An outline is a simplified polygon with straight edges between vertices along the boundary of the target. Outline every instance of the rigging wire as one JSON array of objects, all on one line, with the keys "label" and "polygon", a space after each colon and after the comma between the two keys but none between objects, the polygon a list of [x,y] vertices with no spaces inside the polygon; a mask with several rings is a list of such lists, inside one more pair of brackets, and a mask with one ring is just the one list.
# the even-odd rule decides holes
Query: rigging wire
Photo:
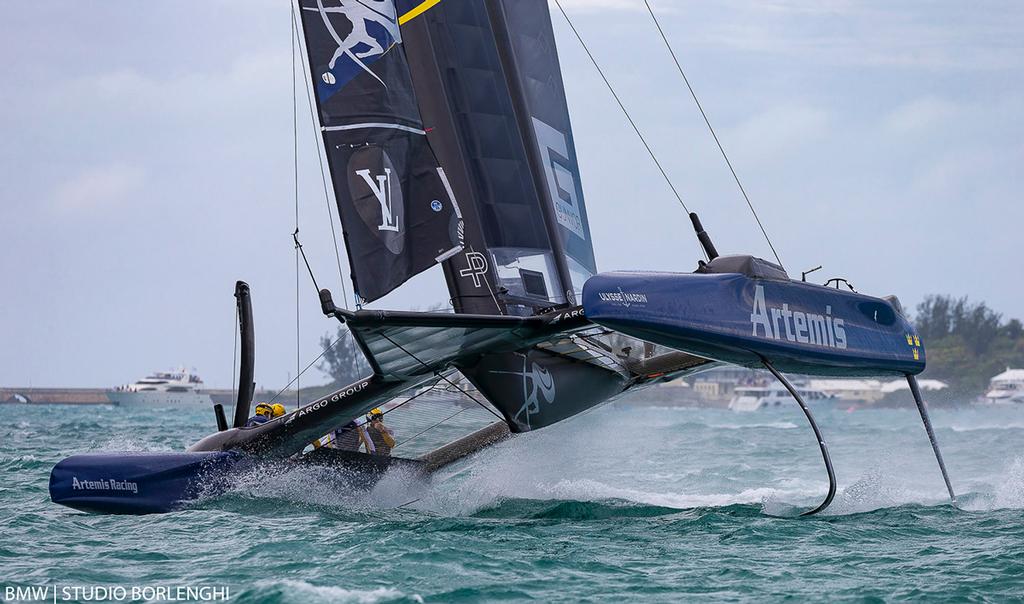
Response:
[{"label": "rigging wire", "polygon": [[298,381],[301,377],[300,322],[300,248],[298,244],[299,222],[299,181],[298,160],[298,123],[295,54],[296,56],[295,13],[294,3],[289,2],[292,25],[290,34],[291,50],[291,60],[293,131],[293,160],[294,170],[293,174],[294,188],[295,226],[293,237],[295,244],[295,295],[296,367],[298,385],[296,389],[296,408],[301,407],[301,381]]},{"label": "rigging wire", "polygon": [[[440,372],[431,370],[434,374],[454,388],[475,402],[500,420],[505,421],[503,417],[496,413],[471,394],[450,380]],[[421,365],[430,371],[430,367],[415,355],[384,333],[380,333],[382,337],[404,352]]]},{"label": "rigging wire", "polygon": [[[345,309],[349,309],[346,286],[340,258],[340,254],[329,190],[328,178],[320,145],[321,139],[316,134],[314,128],[313,136],[322,179],[325,201],[329,217],[328,222],[330,226],[334,245],[334,250],[338,272],[343,294],[342,298]],[[306,57],[302,49],[301,32],[293,6],[292,15],[292,21],[294,40],[298,40],[300,61],[303,69],[303,73],[307,73],[307,66]],[[309,84],[308,81],[305,86],[308,105],[312,124],[317,125],[318,121]],[[326,145],[323,152],[326,154]]]},{"label": "rigging wire", "polygon": [[602,79],[630,124],[677,200],[687,214],[691,213],[689,209],[659,160],[623,103],[594,56],[578,31],[559,0],[555,0],[556,5]]},{"label": "rigging wire", "polygon": [[782,262],[763,224],[737,174],[720,140],[711,124],[705,111],[687,77],[676,54],[648,0],[643,0],[646,7],[666,47],[674,62],[676,67],[718,147],[740,191],[778,263],[782,267]]},{"label": "rigging wire", "polygon": [[337,338],[328,346],[315,358],[294,378],[283,388],[277,392],[273,398],[269,402],[271,404],[277,400],[287,389],[299,379],[299,377],[307,371],[325,355],[337,345],[345,335],[346,335],[350,332],[343,332],[342,335]]},{"label": "rigging wire", "polygon": [[[435,422],[436,415],[432,412],[426,411],[422,412],[406,411],[399,417],[408,418],[426,418],[423,416],[434,416],[427,420],[432,423],[426,428],[416,433],[412,436],[396,444],[392,449],[397,449],[402,446],[417,439],[421,436],[444,424],[450,420],[466,411],[473,409],[475,407],[464,407],[438,421]],[[386,410],[382,411],[382,415],[387,415],[394,412],[422,396],[434,393],[438,386],[436,385],[424,389],[391,408]],[[329,446],[337,440],[336,436],[338,432],[333,432],[328,435],[328,440],[321,446]]]},{"label": "rigging wire", "polygon": [[314,274],[309,263],[308,259],[305,254],[304,249],[298,238],[298,229],[293,234],[293,238],[296,250],[300,253],[315,289],[318,294],[320,290]]},{"label": "rigging wire", "polygon": [[397,443],[394,448],[398,448],[398,447],[414,440],[417,438],[450,420],[471,408],[469,407],[464,407],[453,414],[430,426],[424,430],[405,440],[400,443]]},{"label": "rigging wire", "polygon": [[[297,375],[269,401],[273,403],[293,384],[299,383],[296,393],[296,406],[301,408],[301,376],[305,373],[337,344],[347,332],[333,341],[304,368],[301,368],[300,345],[300,316],[299,311],[300,267],[299,260],[301,256],[317,292],[321,291],[299,239],[298,143],[298,130],[296,76],[296,63],[295,59],[297,40],[300,45],[299,49],[301,53],[301,43],[294,6],[291,2],[291,23],[293,122],[294,195],[295,199],[295,228],[292,234],[296,257],[296,363]],[[317,144],[317,155],[320,162],[321,171],[328,208],[329,219],[335,243],[335,251],[343,293],[347,299],[347,292],[344,282],[337,242],[330,206],[326,176],[319,146]],[[312,107],[312,99],[307,85],[307,99],[314,122],[317,123]],[[305,59],[300,56],[304,70],[306,66]],[[346,299],[345,304],[346,310],[348,306]]]}]

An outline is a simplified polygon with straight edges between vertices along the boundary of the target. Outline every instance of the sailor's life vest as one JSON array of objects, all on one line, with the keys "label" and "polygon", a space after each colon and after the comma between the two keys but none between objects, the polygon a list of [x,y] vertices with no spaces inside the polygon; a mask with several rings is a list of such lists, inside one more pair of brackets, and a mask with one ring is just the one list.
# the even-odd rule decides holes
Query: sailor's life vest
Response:
[{"label": "sailor's life vest", "polygon": [[392,430],[380,423],[380,429],[369,424],[364,427],[369,435],[377,455],[390,456],[392,448],[396,445]]},{"label": "sailor's life vest", "polygon": [[246,422],[245,427],[252,427],[262,425],[270,419],[262,415],[255,415]]},{"label": "sailor's life vest", "polygon": [[359,435],[360,427],[353,421],[335,431],[333,443],[333,448],[349,451],[357,451],[362,443]]}]

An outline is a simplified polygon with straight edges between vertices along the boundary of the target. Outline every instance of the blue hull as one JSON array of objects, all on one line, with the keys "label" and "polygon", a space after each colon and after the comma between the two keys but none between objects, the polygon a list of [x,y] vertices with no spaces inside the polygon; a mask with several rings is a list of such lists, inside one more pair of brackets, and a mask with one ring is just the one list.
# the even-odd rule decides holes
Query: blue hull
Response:
[{"label": "blue hull", "polygon": [[424,465],[417,461],[394,457],[382,457],[347,451],[323,448],[298,459],[269,459],[236,452],[147,453],[117,452],[72,456],[59,462],[51,472],[49,489],[52,502],[88,512],[123,514],[164,513],[180,509],[201,496],[210,497],[220,495],[230,486],[232,477],[251,470],[259,464],[287,465],[291,464],[324,466],[337,468],[338,488],[346,490],[371,488],[391,467],[398,466],[413,471],[423,471]]},{"label": "blue hull", "polygon": [[53,502],[84,511],[107,513],[137,514],[158,513],[173,511],[204,493],[214,494],[224,482],[224,477],[247,461],[246,455],[230,452],[204,452],[200,453],[115,453],[78,455],[62,460],[51,471],[49,490]]},{"label": "blue hull", "polygon": [[784,372],[836,376],[866,376],[919,374],[925,367],[925,351],[912,325],[889,301],[860,294],[794,281],[750,277],[739,273],[709,274],[616,272],[597,275],[588,280],[583,290],[583,304],[588,320],[631,336],[704,357],[743,366],[760,367],[764,357]]}]

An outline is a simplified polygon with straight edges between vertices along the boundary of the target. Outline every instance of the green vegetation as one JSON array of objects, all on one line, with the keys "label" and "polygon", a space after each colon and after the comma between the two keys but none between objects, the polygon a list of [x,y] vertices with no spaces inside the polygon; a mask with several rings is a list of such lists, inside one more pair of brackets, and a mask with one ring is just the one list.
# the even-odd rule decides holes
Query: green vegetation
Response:
[{"label": "green vegetation", "polygon": [[320,343],[324,350],[323,361],[318,368],[331,376],[332,382],[328,386],[342,387],[370,374],[370,368],[356,342],[347,328],[341,325],[338,329],[334,340],[327,336],[321,338]]},{"label": "green vegetation", "polygon": [[1009,367],[1024,367],[1024,327],[1018,319],[1004,321],[1001,315],[988,308],[984,303],[970,303],[966,297],[957,299],[950,296],[930,295],[918,306],[914,322],[926,349],[927,368],[924,377],[942,380],[950,384],[955,393],[973,397],[979,395],[987,388],[990,378]]}]

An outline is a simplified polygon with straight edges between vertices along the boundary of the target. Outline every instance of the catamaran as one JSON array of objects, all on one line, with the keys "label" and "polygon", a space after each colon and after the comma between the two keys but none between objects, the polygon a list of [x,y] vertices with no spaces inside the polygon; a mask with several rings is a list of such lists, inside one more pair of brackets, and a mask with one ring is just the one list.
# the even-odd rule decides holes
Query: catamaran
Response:
[{"label": "catamaran", "polygon": [[[896,301],[791,280],[780,265],[749,256],[719,256],[695,214],[691,218],[707,258],[694,274],[598,273],[551,18],[547,0],[428,1],[380,0],[298,0],[292,15],[341,226],[358,306],[338,307],[330,290],[316,287],[324,316],[344,324],[371,366],[370,375],[283,416],[247,428],[253,392],[254,326],[249,286],[235,284],[242,338],[238,395],[230,423],[222,407],[214,406],[218,430],[180,453],[103,453],[72,456],[52,468],[50,498],[69,507],[98,512],[145,513],[178,509],[233,474],[259,463],[318,463],[379,474],[395,464],[430,472],[510,435],[541,429],[632,392],[724,363],[769,368],[801,406],[816,435],[829,476],[829,493],[814,513],[829,505],[837,487],[825,443],[809,409],[781,371],[826,375],[905,375],[917,395],[913,376],[925,368],[925,349]],[[494,422],[415,457],[385,457],[321,446],[324,435],[389,402],[389,416],[407,408],[394,400],[445,383],[493,414]],[[361,309],[440,263],[454,313]],[[922,401],[918,404],[945,478],[945,471]],[[471,384],[472,392],[458,385],[455,371]]]}]

